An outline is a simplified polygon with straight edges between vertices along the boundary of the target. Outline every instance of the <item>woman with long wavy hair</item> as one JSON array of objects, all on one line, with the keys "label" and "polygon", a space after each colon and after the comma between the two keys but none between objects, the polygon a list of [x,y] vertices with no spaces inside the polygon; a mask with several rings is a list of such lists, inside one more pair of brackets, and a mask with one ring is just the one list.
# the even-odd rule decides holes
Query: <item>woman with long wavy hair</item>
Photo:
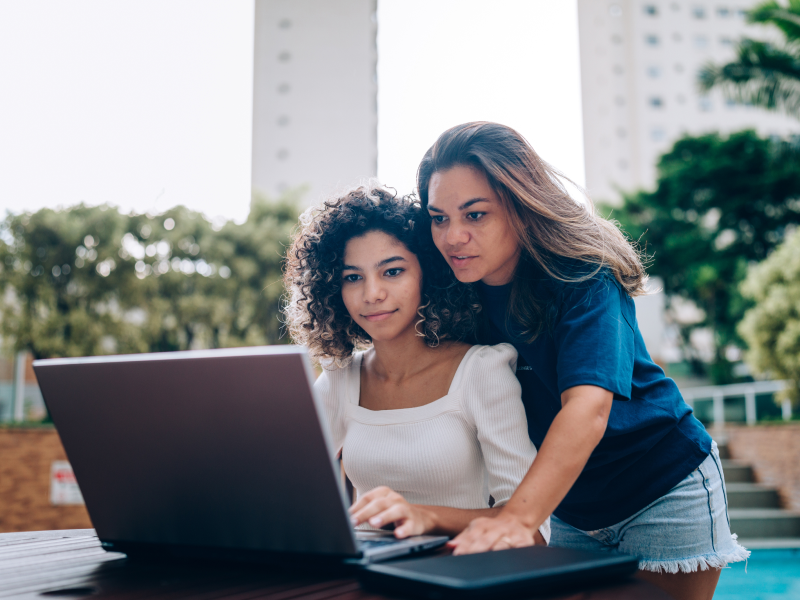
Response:
[{"label": "woman with long wavy hair", "polygon": [[[498,513],[529,468],[537,452],[527,435],[527,423],[514,370],[516,351],[508,343],[491,346],[472,345],[479,307],[471,288],[457,281],[423,228],[428,222],[417,201],[397,196],[374,184],[354,189],[305,214],[288,253],[284,280],[288,293],[285,322],[294,341],[305,346],[324,369],[314,386],[324,403],[336,451],[341,453],[344,468],[359,496],[350,510],[354,525],[378,528],[393,524],[396,538],[429,533],[456,535],[474,518]],[[549,521],[543,520],[533,534],[541,544],[549,537]]]},{"label": "woman with long wavy hair", "polygon": [[601,550],[616,549],[640,556],[640,575],[678,598],[712,598],[721,568],[750,555],[730,533],[723,477],[716,445],[684,401],[677,387],[650,358],[637,324],[633,297],[645,293],[646,274],[639,253],[614,225],[568,195],[556,171],[540,159],[528,142],[513,129],[496,123],[478,122],[459,125],[443,133],[421,160],[417,180],[420,199],[430,219],[427,231],[459,281],[476,284],[485,317],[481,342],[510,342],[519,351],[518,374],[531,438],[540,453],[519,488],[497,516],[475,520],[451,544],[457,554],[531,545],[538,524],[552,513],[552,545]]}]

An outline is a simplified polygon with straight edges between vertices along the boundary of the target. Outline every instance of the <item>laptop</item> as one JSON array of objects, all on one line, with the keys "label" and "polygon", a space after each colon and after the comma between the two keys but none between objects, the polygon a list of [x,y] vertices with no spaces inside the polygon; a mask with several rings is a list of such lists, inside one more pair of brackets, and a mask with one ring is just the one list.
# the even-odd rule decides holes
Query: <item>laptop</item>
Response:
[{"label": "laptop", "polygon": [[340,470],[331,448],[323,406],[313,392],[314,373],[304,348],[293,346],[261,347],[81,358],[37,360],[32,364],[48,409],[61,438],[97,534],[104,548],[133,555],[180,556],[258,560],[316,559],[338,562],[370,563],[443,546],[447,537],[426,535],[398,541],[390,533],[353,531]]},{"label": "laptop", "polygon": [[614,582],[634,574],[638,567],[638,558],[616,552],[594,552],[562,548],[534,546],[472,555],[427,557],[414,560],[402,559],[388,563],[367,565],[357,573],[359,581],[367,590],[429,599],[462,598],[532,597],[557,592],[577,591],[587,586]]}]

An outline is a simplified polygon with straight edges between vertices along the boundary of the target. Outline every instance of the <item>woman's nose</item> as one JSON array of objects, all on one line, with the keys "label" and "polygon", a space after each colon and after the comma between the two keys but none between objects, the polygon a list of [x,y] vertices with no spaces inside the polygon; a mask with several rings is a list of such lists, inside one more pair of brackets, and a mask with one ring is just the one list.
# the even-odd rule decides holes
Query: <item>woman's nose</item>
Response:
[{"label": "woman's nose", "polygon": [[448,228],[446,234],[446,240],[449,246],[457,246],[466,243],[469,239],[468,233],[464,227],[459,224],[451,224]]}]

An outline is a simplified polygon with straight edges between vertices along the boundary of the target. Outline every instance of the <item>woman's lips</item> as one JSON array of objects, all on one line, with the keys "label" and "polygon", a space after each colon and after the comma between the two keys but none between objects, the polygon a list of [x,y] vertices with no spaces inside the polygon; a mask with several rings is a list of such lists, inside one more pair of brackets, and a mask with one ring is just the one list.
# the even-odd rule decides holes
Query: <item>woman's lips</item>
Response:
[{"label": "woman's lips", "polygon": [[478,257],[474,256],[468,256],[464,255],[452,256],[451,254],[450,258],[453,266],[458,267],[464,267],[468,265],[472,261]]},{"label": "woman's lips", "polygon": [[386,319],[398,311],[396,309],[392,311],[387,311],[378,313],[374,313],[369,315],[361,315],[366,319],[371,322],[381,321]]}]

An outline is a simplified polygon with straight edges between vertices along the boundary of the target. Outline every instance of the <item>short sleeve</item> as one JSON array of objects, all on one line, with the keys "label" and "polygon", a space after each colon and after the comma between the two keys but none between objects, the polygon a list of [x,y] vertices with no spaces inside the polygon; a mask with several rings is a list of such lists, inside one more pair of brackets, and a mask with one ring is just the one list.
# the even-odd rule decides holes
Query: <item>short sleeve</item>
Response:
[{"label": "short sleeve", "polygon": [[[517,352],[509,343],[480,347],[465,366],[467,370],[460,386],[462,407],[469,422],[475,427],[487,470],[489,491],[498,507],[506,504],[528,471],[536,455],[536,449],[529,437],[525,410],[521,400],[521,386],[515,375]],[[550,530],[549,519],[538,529],[549,542]]]},{"label": "short sleeve", "polygon": [[594,385],[612,392],[619,399],[630,399],[634,364],[635,339],[634,335],[635,311],[633,301],[610,274],[604,272],[590,280],[571,285],[563,295],[557,320],[552,330],[557,354],[558,393],[579,385]]},{"label": "short sleeve", "polygon": [[323,370],[317,379],[314,385],[315,392],[323,404],[333,447],[334,456],[338,456],[342,448],[346,434],[346,427],[347,375],[347,367],[334,370]]}]

